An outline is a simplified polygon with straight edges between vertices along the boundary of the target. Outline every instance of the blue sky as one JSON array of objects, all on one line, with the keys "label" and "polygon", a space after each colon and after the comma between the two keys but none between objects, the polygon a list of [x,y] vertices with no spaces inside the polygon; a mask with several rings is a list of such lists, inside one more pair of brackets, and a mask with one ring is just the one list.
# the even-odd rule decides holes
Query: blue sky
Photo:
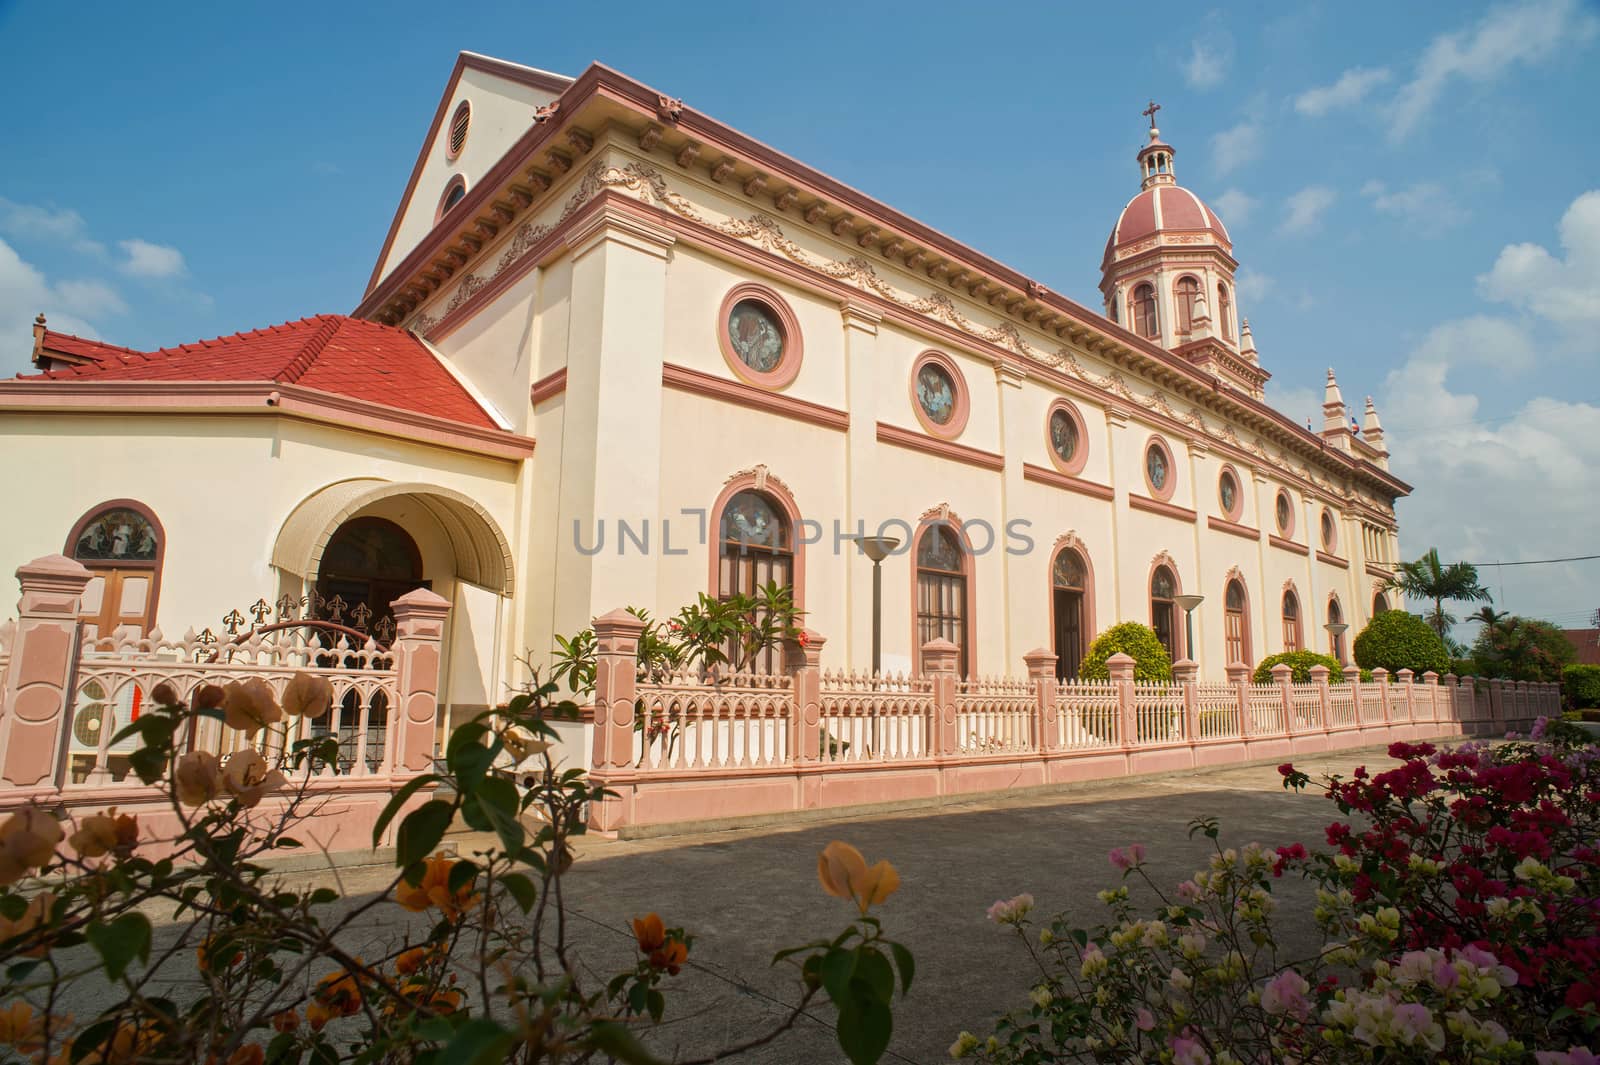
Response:
[{"label": "blue sky", "polygon": [[[601,20],[584,4],[148,5],[0,3],[8,165],[0,168],[0,373],[24,369],[33,315],[128,346],[153,347],[355,306],[457,51],[466,48],[573,75],[598,58],[916,216],[1092,306],[1105,234],[1136,185],[1144,101],[1155,97],[1180,181],[1219,209],[1236,243],[1241,311],[1251,319],[1275,401],[1297,421],[1318,412],[1324,369],[1335,366],[1348,402],[1373,394],[1390,434],[1396,472],[1419,487],[1401,509],[1403,548],[1411,556],[1436,543],[1447,557],[1510,561],[1595,553],[1600,477],[1600,164],[1593,104],[1600,86],[1600,8],[1580,0],[1528,0],[1524,3],[1149,5],[1146,12],[1100,4],[607,5]],[[1488,571],[1504,607],[1574,625],[1600,606],[1600,562]]]}]

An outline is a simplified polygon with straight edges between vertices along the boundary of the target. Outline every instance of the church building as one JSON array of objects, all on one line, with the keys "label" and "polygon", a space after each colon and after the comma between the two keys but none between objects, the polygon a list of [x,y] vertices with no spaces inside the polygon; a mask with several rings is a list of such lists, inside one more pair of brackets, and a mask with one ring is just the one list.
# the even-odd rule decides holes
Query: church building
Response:
[{"label": "church building", "polygon": [[867,669],[873,652],[873,564],[853,536],[882,537],[881,658],[884,670],[916,670],[920,645],[940,635],[956,643],[964,675],[1021,674],[1024,653],[1045,646],[1071,678],[1094,635],[1120,620],[1150,623],[1175,658],[1194,658],[1206,680],[1280,650],[1310,648],[1349,659],[1349,638],[1389,603],[1382,589],[1398,557],[1394,502],[1411,489],[1392,474],[1373,401],[1355,414],[1328,370],[1321,426],[1300,425],[1264,402],[1267,369],[1237,296],[1235,251],[1223,219],[1175,177],[1176,152],[1151,120],[1125,207],[1107,203],[1100,308],[1093,310],[671,97],[597,63],[573,79],[469,53],[453,69],[368,282],[353,309],[158,350],[138,351],[34,326],[33,373],[0,383],[1,493],[15,508],[0,533],[5,569],[60,551],[93,571],[82,612],[85,639],[209,629],[219,636],[306,614],[338,621],[383,642],[393,630],[390,602],[421,586],[449,600],[441,717],[470,713],[504,698],[563,636],[622,605],[668,615],[700,593],[732,594],[769,580],[791,585],[808,627],[825,636],[824,667]]}]

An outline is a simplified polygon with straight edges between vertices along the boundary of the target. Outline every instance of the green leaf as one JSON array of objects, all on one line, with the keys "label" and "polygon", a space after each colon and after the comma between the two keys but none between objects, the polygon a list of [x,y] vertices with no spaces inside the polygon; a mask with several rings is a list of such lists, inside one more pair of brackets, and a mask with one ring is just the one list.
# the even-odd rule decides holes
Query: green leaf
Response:
[{"label": "green leaf", "polygon": [[891,1002],[895,983],[895,975],[888,959],[875,949],[864,946],[857,950],[856,976],[852,984],[863,984],[870,990],[874,998],[887,1005]]},{"label": "green leaf", "polygon": [[114,981],[121,979],[131,961],[137,958],[143,962],[148,962],[152,933],[150,921],[141,913],[129,911],[107,923],[91,922],[85,930],[88,940],[100,956],[109,978]]},{"label": "green leaf", "polygon": [[499,881],[512,896],[524,914],[529,913],[535,904],[537,897],[537,890],[532,882],[526,875],[519,873],[507,873],[498,877]]},{"label": "green leaf", "polygon": [[852,997],[840,1008],[837,1034],[840,1046],[853,1065],[875,1065],[887,1048],[892,1034],[892,1014],[888,1006],[872,997],[861,981],[852,981]]},{"label": "green leaf", "polygon": [[447,883],[447,889],[453,895],[461,893],[475,880],[479,873],[479,867],[469,860],[462,859],[458,861],[451,867]]},{"label": "green leaf", "polygon": [[641,1043],[629,1028],[613,1022],[596,1022],[591,1031],[590,1043],[597,1049],[626,1065],[662,1065]]},{"label": "green leaf", "polygon": [[406,867],[423,860],[435,850],[451,822],[454,812],[453,804],[440,800],[431,800],[407,815],[401,824],[397,833],[397,865]]},{"label": "green leaf", "polygon": [[662,992],[652,987],[646,994],[648,1012],[653,1022],[659,1024],[664,1013],[665,1005],[665,998]]},{"label": "green leaf", "polygon": [[913,955],[907,948],[897,942],[890,942],[889,945],[901,978],[902,993],[907,993],[912,982],[915,968]]},{"label": "green leaf", "polygon": [[833,1002],[842,1010],[848,999],[851,979],[855,972],[857,957],[855,951],[836,948],[831,950],[824,956],[821,966],[821,974],[823,985]]},{"label": "green leaf", "polygon": [[513,1033],[495,1022],[486,1018],[470,1019],[458,1029],[442,1051],[441,1060],[458,1065],[488,1065],[502,1061],[513,1040]]},{"label": "green leaf", "polygon": [[422,788],[441,779],[438,775],[429,773],[416,777],[409,781],[389,800],[374,827],[373,832],[373,847],[379,846],[384,831],[409,798]]},{"label": "green leaf", "polygon": [[479,722],[470,722],[459,727],[452,733],[447,746],[446,759],[450,771],[455,774],[464,789],[468,789],[486,773],[492,762],[494,751],[482,742],[490,731],[487,726]]}]

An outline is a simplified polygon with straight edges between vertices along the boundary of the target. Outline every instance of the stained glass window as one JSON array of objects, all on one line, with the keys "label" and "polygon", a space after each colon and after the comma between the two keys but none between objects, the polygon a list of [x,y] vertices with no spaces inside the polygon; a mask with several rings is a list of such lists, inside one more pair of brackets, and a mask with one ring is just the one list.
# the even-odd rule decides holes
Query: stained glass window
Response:
[{"label": "stained glass window", "polygon": [[1085,579],[1085,569],[1082,559],[1076,551],[1069,547],[1059,552],[1055,559],[1052,570],[1053,584],[1059,588],[1080,589],[1084,587]]},{"label": "stained glass window", "polygon": [[954,532],[947,525],[934,525],[922,538],[918,550],[918,563],[919,567],[958,573],[962,572],[962,549]]},{"label": "stained glass window", "polygon": [[73,550],[73,558],[82,561],[156,561],[159,547],[156,531],[147,518],[138,512],[128,508],[111,508],[97,515],[83,526]]},{"label": "stained glass window", "polygon": [[785,335],[777,315],[763,302],[753,299],[742,299],[735,304],[729,314],[728,327],[729,342],[738,358],[751,369],[766,374],[778,368],[785,350]]},{"label": "stained glass window", "polygon": [[1152,577],[1151,590],[1152,597],[1158,599],[1172,599],[1175,594],[1175,581],[1169,569],[1163,566],[1158,568]]},{"label": "stained glass window", "polygon": [[1324,510],[1321,519],[1322,542],[1327,551],[1333,551],[1336,543],[1336,524],[1330,512]]},{"label": "stained glass window", "polygon": [[1289,498],[1286,493],[1280,492],[1276,500],[1276,519],[1280,532],[1286,534],[1290,531],[1292,522],[1292,510]]},{"label": "stained glass window", "polygon": [[1165,488],[1169,474],[1168,463],[1164,450],[1153,443],[1146,452],[1147,473],[1151,486],[1159,492]]},{"label": "stained glass window", "polygon": [[1056,454],[1063,463],[1071,463],[1078,449],[1079,437],[1076,421],[1064,410],[1058,408],[1051,413],[1049,427],[1051,445]]},{"label": "stained glass window", "polygon": [[938,524],[926,530],[918,545],[916,563],[918,640],[923,644],[936,638],[947,639],[959,647],[957,667],[961,676],[967,675],[970,663],[968,634],[966,630],[967,580],[962,567],[963,550],[955,533],[948,525]]},{"label": "stained glass window", "polygon": [[956,386],[950,374],[940,365],[930,362],[923,365],[918,372],[915,384],[917,400],[924,414],[933,422],[940,425],[948,424],[954,417],[957,399]]},{"label": "stained glass window", "polygon": [[785,550],[787,546],[787,522],[781,519],[770,502],[757,492],[746,490],[738,493],[729,500],[723,509],[721,536],[726,545],[741,547],[754,547],[772,550]]},{"label": "stained glass window", "polygon": [[1234,512],[1237,499],[1237,484],[1233,474],[1224,471],[1219,483],[1219,497],[1224,514],[1231,516]]}]

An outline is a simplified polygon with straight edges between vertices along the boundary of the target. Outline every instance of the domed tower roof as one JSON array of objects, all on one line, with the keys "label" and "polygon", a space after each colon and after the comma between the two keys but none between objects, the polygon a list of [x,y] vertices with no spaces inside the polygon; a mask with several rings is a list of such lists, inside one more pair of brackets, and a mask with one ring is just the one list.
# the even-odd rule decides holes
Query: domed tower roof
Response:
[{"label": "domed tower roof", "polygon": [[1190,245],[1215,245],[1231,255],[1231,239],[1221,219],[1198,195],[1176,183],[1173,162],[1176,150],[1160,139],[1160,132],[1154,124],[1154,111],[1160,108],[1152,102],[1148,143],[1136,155],[1142,172],[1141,191],[1130,200],[1119,215],[1108,238],[1102,264],[1103,270],[1115,260],[1131,253],[1160,234],[1191,235],[1181,242]]}]

